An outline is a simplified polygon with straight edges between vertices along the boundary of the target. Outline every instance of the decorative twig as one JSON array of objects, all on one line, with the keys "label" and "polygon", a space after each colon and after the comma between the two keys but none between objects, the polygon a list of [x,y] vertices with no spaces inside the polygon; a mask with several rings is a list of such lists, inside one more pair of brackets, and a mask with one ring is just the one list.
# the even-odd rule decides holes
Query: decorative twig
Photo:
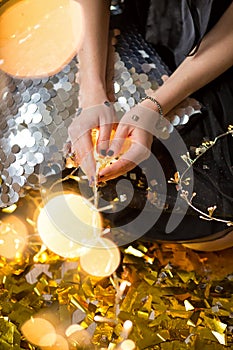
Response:
[{"label": "decorative twig", "polygon": [[216,221],[224,223],[228,226],[233,226],[233,222],[229,220],[220,219],[213,216],[214,211],[217,207],[215,206],[207,208],[208,214],[202,211],[193,205],[192,200],[196,195],[194,192],[189,199],[189,192],[183,189],[183,184],[188,186],[190,178],[183,179],[185,175],[199,158],[216,144],[218,140],[230,134],[233,136],[233,125],[228,125],[228,131],[216,137],[213,141],[209,141],[203,142],[200,147],[196,148],[196,152],[200,152],[199,153],[196,158],[192,160],[190,156],[188,151],[186,155],[182,155],[181,157],[187,165],[187,167],[181,175],[180,175],[178,171],[174,174],[174,178],[170,178],[169,183],[175,183],[177,191],[181,191],[180,197],[184,199],[191,208],[200,214],[200,218],[205,220],[212,221]]},{"label": "decorative twig", "polygon": [[180,197],[184,199],[192,209],[193,209],[200,214],[200,218],[205,220],[212,221],[216,221],[224,223],[228,224],[226,225],[229,226],[233,226],[233,222],[232,222],[228,220],[220,219],[212,216],[214,211],[217,207],[216,206],[210,207],[207,209],[209,213],[210,214],[205,213],[199,209],[194,206],[192,202],[193,197],[197,194],[195,193],[193,193],[191,199],[188,198],[188,191],[186,191],[182,190],[182,194],[181,192]]},{"label": "decorative twig", "polygon": [[[202,143],[202,147],[197,148],[196,151],[199,150],[200,153],[199,154],[195,159],[191,160],[189,153],[186,155],[181,156],[182,159],[187,162],[188,166],[180,177],[181,182],[182,181],[184,176],[197,160],[201,157],[210,149],[216,144],[218,140],[230,134],[233,136],[233,126],[231,125],[228,126],[228,131],[216,137],[215,138],[213,141],[207,141]],[[188,160],[190,160],[190,163],[188,164],[187,161]],[[187,156],[187,160],[186,161],[185,159]]]}]

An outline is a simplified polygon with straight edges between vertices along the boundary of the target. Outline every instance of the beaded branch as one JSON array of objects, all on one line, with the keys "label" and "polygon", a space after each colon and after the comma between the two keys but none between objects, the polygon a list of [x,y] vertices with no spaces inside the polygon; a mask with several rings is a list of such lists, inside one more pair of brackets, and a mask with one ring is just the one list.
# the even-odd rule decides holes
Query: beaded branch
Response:
[{"label": "beaded branch", "polygon": [[173,183],[176,185],[177,191],[180,191],[180,197],[185,200],[190,207],[194,210],[200,214],[200,218],[209,221],[216,221],[226,223],[227,226],[233,226],[233,222],[229,220],[220,219],[213,216],[214,212],[217,207],[213,206],[207,208],[208,214],[202,211],[193,205],[192,201],[196,194],[195,192],[190,195],[188,191],[183,188],[183,185],[188,185],[191,178],[185,178],[185,176],[190,169],[197,160],[201,157],[216,144],[218,140],[228,135],[233,135],[233,125],[228,125],[228,131],[218,136],[212,141],[206,141],[201,144],[195,151],[196,155],[197,155],[195,159],[191,159],[189,152],[186,153],[186,155],[182,155],[181,157],[187,165],[187,167],[181,175],[178,170],[174,175],[174,178],[170,178],[169,183]]},{"label": "beaded branch", "polygon": [[[187,167],[182,174],[178,171],[174,174],[174,178],[170,178],[168,183],[172,183],[176,185],[176,189],[180,192],[180,197],[185,200],[190,207],[195,211],[200,214],[200,218],[209,221],[216,221],[224,223],[228,226],[233,226],[233,221],[227,220],[222,219],[214,217],[213,215],[217,207],[213,206],[207,208],[208,213],[204,212],[195,206],[192,201],[196,194],[194,191],[191,195],[188,191],[183,188],[184,185],[189,185],[190,178],[185,176],[197,160],[205,154],[209,150],[222,138],[228,135],[233,135],[233,125],[228,125],[228,131],[218,136],[212,141],[207,141],[203,142],[200,146],[195,149],[196,157],[197,158],[191,159],[189,152],[181,156],[183,160],[187,165]],[[78,166],[77,168],[73,169],[71,173],[64,178],[57,181],[52,185],[50,189],[60,182],[67,180],[72,178],[75,179],[74,173],[78,170]],[[108,164],[104,164],[103,166]]]}]

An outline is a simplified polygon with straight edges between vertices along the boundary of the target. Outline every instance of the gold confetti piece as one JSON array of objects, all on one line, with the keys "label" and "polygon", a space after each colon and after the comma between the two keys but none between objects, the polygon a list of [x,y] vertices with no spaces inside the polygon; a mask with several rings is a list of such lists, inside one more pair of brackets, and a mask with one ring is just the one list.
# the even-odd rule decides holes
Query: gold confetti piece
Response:
[{"label": "gold confetti piece", "polygon": [[117,345],[114,343],[109,343],[107,350],[114,350],[115,349]]},{"label": "gold confetti piece", "polygon": [[[201,272],[187,260],[188,256],[184,248],[176,250],[176,261],[168,258],[172,252],[171,248],[160,247],[161,255],[158,259],[158,246],[155,255],[153,244],[136,242],[130,245],[133,249],[129,252],[122,249],[122,274],[108,278],[93,278],[85,275],[78,269],[78,259],[67,261],[48,250],[34,238],[22,257],[16,262],[8,262],[0,256],[0,282],[2,286],[0,290],[0,306],[1,312],[9,317],[2,319],[8,324],[10,319],[13,325],[7,331],[0,318],[0,349],[9,350],[15,349],[21,350],[19,345],[22,340],[18,327],[47,306],[56,308],[61,328],[66,323],[77,323],[90,332],[94,346],[98,349],[112,350],[118,348],[124,321],[128,320],[132,321],[134,325],[129,337],[136,345],[137,349],[172,350],[177,349],[194,350],[198,349],[213,350],[220,350],[227,343],[230,348],[233,344],[230,332],[231,328],[231,315],[233,311],[232,280],[226,276],[220,278],[218,273],[209,275],[210,258],[208,254],[195,255],[198,261],[207,269]],[[132,284],[125,289],[121,298],[115,303],[118,288],[125,279]],[[36,348],[23,338],[23,349],[34,350]],[[34,276],[35,261],[41,265],[40,273]],[[96,316],[111,321],[107,322],[94,322]],[[83,316],[77,318],[75,312],[80,310]],[[177,260],[178,265],[182,258],[182,268],[177,266]],[[35,227],[32,219],[31,230]],[[6,334],[7,338],[2,339],[2,334]],[[186,260],[188,269],[193,271],[186,271]],[[30,280],[27,274],[35,278]]]},{"label": "gold confetti piece", "polygon": [[150,269],[149,273],[147,270],[144,270],[141,274],[140,272],[140,277],[141,277],[150,285],[152,285],[158,281],[158,272],[156,271],[151,271]]},{"label": "gold confetti piece", "polygon": [[125,253],[128,254],[135,255],[133,256],[139,257],[143,257],[145,254],[137,249],[136,249],[131,246],[129,246],[126,250],[125,248]]},{"label": "gold confetti piece", "polygon": [[206,300],[208,299],[204,299],[204,303],[206,308],[210,308],[211,307],[208,301]]},{"label": "gold confetti piece", "polygon": [[184,283],[186,283],[190,280],[192,279],[193,280],[197,279],[195,277],[195,273],[194,271],[190,272],[184,271],[177,271],[177,274]]},{"label": "gold confetti piece", "polygon": [[17,208],[17,205],[15,204],[13,204],[10,206],[2,209],[2,212],[10,214],[14,212]]},{"label": "gold confetti piece", "polygon": [[6,317],[1,316],[0,319],[0,336],[1,334],[0,341],[0,348],[4,350],[11,350],[13,345],[15,349],[21,349],[20,347],[21,337],[20,333],[17,329],[16,325],[8,320]]},{"label": "gold confetti piece", "polygon": [[149,314],[151,311],[152,299],[152,295],[148,295],[145,300],[145,302],[142,306],[142,310],[145,311],[147,311]]},{"label": "gold confetti piece", "polygon": [[111,340],[113,332],[113,327],[107,323],[98,323],[96,328],[95,333],[93,337],[93,343],[96,344],[97,344],[107,347],[109,343]]},{"label": "gold confetti piece", "polygon": [[144,256],[145,261],[150,264],[153,264],[154,260],[154,257]]},{"label": "gold confetti piece", "polygon": [[157,333],[156,334],[163,342],[167,340],[161,335],[162,334]]},{"label": "gold confetti piece", "polygon": [[148,325],[149,328],[158,327],[161,325],[166,325],[166,326],[170,323],[171,319],[165,312],[163,313],[161,315],[161,313],[157,315],[155,319],[151,322]]},{"label": "gold confetti piece", "polygon": [[180,310],[176,310],[170,309],[172,310],[168,310],[167,312],[169,315],[170,316],[175,317],[173,318],[178,317],[186,319],[190,317],[190,312]]},{"label": "gold confetti piece", "polygon": [[150,278],[150,275],[149,277],[145,276],[143,277],[146,282],[150,285],[152,286],[156,281],[155,278]]},{"label": "gold confetti piece", "polygon": [[148,248],[146,247],[144,246],[146,245],[139,244],[137,248],[139,248],[137,249],[145,253],[145,255],[148,251]]},{"label": "gold confetti piece", "polygon": [[193,313],[187,323],[189,326],[196,327],[198,324],[200,313],[200,311],[197,311],[193,312]]},{"label": "gold confetti piece", "polygon": [[88,320],[88,317],[86,317],[85,320],[83,320],[80,324],[80,325],[83,329],[87,329],[90,325],[92,322],[92,320]]},{"label": "gold confetti piece", "polygon": [[70,303],[72,304],[77,308],[83,312],[86,312],[87,311],[86,308],[85,309],[73,295],[70,299]]},{"label": "gold confetti piece", "polygon": [[165,272],[172,278],[173,278],[173,274],[172,274],[171,270],[169,270],[165,269]]},{"label": "gold confetti piece", "polygon": [[127,294],[121,305],[121,311],[125,311],[130,312],[132,309],[134,303],[137,299],[138,293],[136,290],[132,289],[127,293]]},{"label": "gold confetti piece", "polygon": [[222,334],[223,333],[224,333],[227,327],[227,324],[223,323],[220,321],[219,320],[210,318],[211,317],[204,316],[204,319],[205,323],[211,330]]},{"label": "gold confetti piece", "polygon": [[226,338],[225,334],[222,334],[218,332],[212,330],[211,333],[212,331],[212,333],[216,338],[219,342],[220,344],[225,345],[226,345]]},{"label": "gold confetti piece", "polygon": [[104,300],[106,300],[108,299],[110,303],[111,302],[115,301],[114,300],[115,294],[115,290],[112,286],[105,288],[103,288],[99,283],[96,287],[95,285],[94,291],[95,289],[95,297],[102,296],[103,296],[107,299]]},{"label": "gold confetti piece", "polygon": [[91,313],[95,313],[97,308],[97,306],[92,303],[89,303],[88,306],[88,311]]},{"label": "gold confetti piece", "polygon": [[48,260],[48,253],[45,251],[46,249],[45,245],[43,248],[42,246],[42,251],[38,252],[34,257],[34,259],[33,257],[35,263],[46,263]]},{"label": "gold confetti piece", "polygon": [[214,305],[218,303],[222,304],[221,305],[221,307],[220,311],[223,310],[225,310],[229,312],[233,312],[233,295],[229,298],[213,298],[212,303]]},{"label": "gold confetti piece", "polygon": [[187,300],[184,300],[184,304],[186,312],[187,311],[194,310],[194,308],[192,304]]},{"label": "gold confetti piece", "polygon": [[87,297],[94,297],[93,286],[91,282],[90,278],[87,277],[86,280],[85,278],[82,284],[82,288],[84,292]]},{"label": "gold confetti piece", "polygon": [[149,313],[144,311],[141,311],[141,310],[137,312],[138,317],[146,319],[150,318],[149,317]]}]

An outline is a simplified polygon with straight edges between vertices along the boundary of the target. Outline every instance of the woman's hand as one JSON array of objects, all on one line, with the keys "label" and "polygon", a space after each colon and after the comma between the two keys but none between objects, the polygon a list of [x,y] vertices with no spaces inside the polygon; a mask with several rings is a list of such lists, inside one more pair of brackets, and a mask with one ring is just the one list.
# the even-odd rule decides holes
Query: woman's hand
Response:
[{"label": "woman's hand", "polygon": [[[145,100],[139,105],[133,108],[127,113],[122,118],[110,147],[110,150],[108,150],[107,155],[113,157],[121,157],[116,162],[102,170],[99,175],[99,181],[105,181],[114,178],[131,170],[142,161],[149,157],[153,136],[163,139],[167,139],[174,128],[174,126],[186,124],[191,116],[197,113],[201,113],[201,104],[196,100],[192,98],[186,98],[168,113],[163,117],[156,111],[150,108],[151,104],[154,108],[154,103],[149,100]],[[131,142],[131,146],[129,148],[129,142]]]},{"label": "woman's hand", "polygon": [[108,53],[109,33],[110,5],[110,1],[96,0],[79,0],[83,10],[84,22],[84,27],[85,37],[78,52],[79,72],[79,82],[80,86],[79,97],[79,105],[82,109],[80,115],[75,117],[68,130],[71,143],[71,152],[75,152],[75,162],[80,164],[82,168],[88,177],[91,185],[94,181],[95,175],[95,163],[93,151],[93,144],[91,134],[93,128],[100,128],[100,133],[97,146],[98,150],[107,148],[114,117],[112,106],[105,105],[104,101],[109,100],[106,91],[106,77]]},{"label": "woman's hand", "polygon": [[[100,104],[78,110],[77,114],[68,129],[68,132],[71,143],[71,151],[74,155],[74,162],[80,165],[82,169],[88,177],[90,185],[93,185],[96,174],[96,162],[94,156],[94,144],[96,141],[96,150],[101,156],[105,156],[108,149],[111,132],[115,121],[115,116],[113,107],[111,103],[106,101]],[[99,133],[96,140],[93,140],[92,133],[92,129],[99,129]]]},{"label": "woman's hand", "polygon": [[129,138],[131,142],[131,146],[118,160],[107,167],[103,168],[99,173],[99,182],[106,181],[117,177],[126,173],[134,168],[138,164],[150,156],[150,149],[152,144],[153,138],[152,134],[139,128],[127,126],[121,124],[114,139],[113,143],[111,146],[110,155],[112,152],[114,157],[118,155],[120,150],[123,146],[125,142],[124,135]]},{"label": "woman's hand", "polygon": [[116,158],[119,157],[117,161],[113,163],[99,172],[99,181],[106,181],[117,177],[133,169],[137,165],[150,156],[150,152],[153,139],[153,135],[158,135],[160,131],[170,123],[160,116],[158,112],[142,106],[143,105],[138,105],[133,108],[123,116],[118,126],[114,137],[111,143],[110,148],[107,153],[107,156]]}]

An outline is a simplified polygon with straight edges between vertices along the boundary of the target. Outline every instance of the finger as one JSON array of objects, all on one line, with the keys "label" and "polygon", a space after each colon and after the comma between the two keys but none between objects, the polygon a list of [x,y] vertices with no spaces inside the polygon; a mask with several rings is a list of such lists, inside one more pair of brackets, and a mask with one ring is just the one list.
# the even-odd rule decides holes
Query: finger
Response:
[{"label": "finger", "polygon": [[163,75],[161,78],[164,83],[166,80],[168,80],[169,76],[167,75]]},{"label": "finger", "polygon": [[130,132],[129,126],[124,124],[119,123],[118,127],[117,128],[113,139],[107,152],[107,155],[117,157],[121,152],[124,146],[125,141],[126,143],[126,138],[129,136]]},{"label": "finger", "polygon": [[135,163],[129,161],[125,159],[121,159],[120,157],[120,159],[113,163],[107,167],[101,170],[99,173],[98,181],[100,182],[104,182],[118,177],[125,174],[126,173],[131,170],[135,167]]},{"label": "finger", "polygon": [[93,150],[90,150],[89,152],[85,154],[81,161],[80,166],[83,171],[87,176],[88,178],[89,184],[91,187],[94,186],[96,177],[96,163],[94,158],[94,154]]},{"label": "finger", "polygon": [[68,157],[71,152],[71,141],[67,142],[64,144],[64,145],[62,150],[64,158]]},{"label": "finger", "polygon": [[109,101],[105,101],[103,107],[101,111],[99,111],[99,135],[97,143],[97,152],[103,156],[106,156],[106,152],[109,146],[112,128],[116,118],[115,113],[113,106]]},{"label": "finger", "polygon": [[104,125],[100,125],[99,135],[97,143],[97,151],[100,155],[105,156],[106,156],[107,152],[106,151],[108,150],[109,146],[110,139],[112,128],[112,124],[102,124]]},{"label": "finger", "polygon": [[146,159],[150,156],[151,152],[147,147],[140,143],[133,142],[131,146],[127,152],[123,154],[121,158],[127,160],[125,161],[133,163],[136,165],[140,164],[142,161]]},{"label": "finger", "polygon": [[65,159],[65,164],[66,168],[72,168],[76,166],[76,161],[75,163],[74,155],[71,150],[72,148],[71,141],[69,141],[65,143],[62,150],[64,159]]},{"label": "finger", "polygon": [[129,171],[133,169],[136,165],[140,164],[141,162],[149,157],[151,153],[149,149],[145,146],[143,144],[134,142],[126,153],[121,156],[118,160],[109,166],[103,169],[99,172],[99,180],[102,181],[106,181],[117,177],[124,174]]},{"label": "finger", "polygon": [[77,139],[75,143],[72,144],[72,150],[75,154],[75,161],[80,164],[81,167],[84,172],[87,176],[90,182],[95,176],[96,170],[94,155],[94,151],[92,139],[90,130],[82,136],[78,139]]}]

